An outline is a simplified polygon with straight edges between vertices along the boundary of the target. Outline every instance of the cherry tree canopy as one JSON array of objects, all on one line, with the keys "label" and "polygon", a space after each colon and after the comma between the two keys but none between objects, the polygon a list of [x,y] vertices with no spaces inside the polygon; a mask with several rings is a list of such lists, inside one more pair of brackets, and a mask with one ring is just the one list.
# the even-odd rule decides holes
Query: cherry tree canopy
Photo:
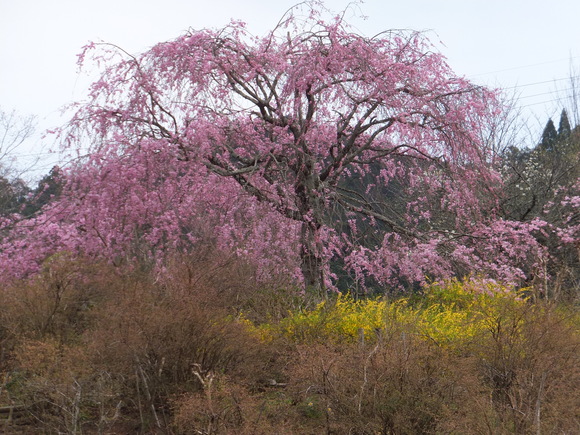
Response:
[{"label": "cherry tree canopy", "polygon": [[314,12],[306,20],[288,16],[266,37],[251,36],[238,21],[220,30],[191,31],[174,40],[160,44],[135,57],[112,45],[88,45],[79,58],[83,65],[89,52],[105,68],[100,79],[91,86],[89,102],[79,107],[63,137],[69,147],[90,145],[90,159],[71,171],[68,194],[54,208],[79,249],[90,252],[127,253],[141,242],[152,256],[169,248],[193,247],[198,229],[205,226],[221,243],[272,267],[284,267],[310,287],[333,287],[337,278],[330,265],[336,262],[362,283],[370,276],[382,283],[402,279],[412,282],[459,273],[481,272],[505,279],[523,278],[541,253],[529,229],[541,231],[542,221],[526,225],[495,220],[496,201],[501,180],[493,168],[493,148],[482,141],[482,131],[500,110],[495,94],[455,75],[421,33],[391,31],[369,38],[352,32],[342,19],[324,21]]}]

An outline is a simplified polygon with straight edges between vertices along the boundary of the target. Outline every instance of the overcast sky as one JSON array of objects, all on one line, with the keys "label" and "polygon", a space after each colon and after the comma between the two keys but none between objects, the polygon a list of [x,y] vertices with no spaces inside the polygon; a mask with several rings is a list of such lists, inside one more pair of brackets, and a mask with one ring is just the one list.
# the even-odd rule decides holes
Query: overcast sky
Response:
[{"label": "overcast sky", "polygon": [[[87,80],[77,74],[76,55],[88,41],[102,41],[114,43],[131,52],[139,53],[158,42],[174,38],[189,28],[222,27],[233,18],[247,22],[250,32],[261,35],[275,25],[286,10],[298,0],[74,0],[0,0],[0,106],[5,112],[14,109],[23,114],[35,114],[39,120],[39,131],[63,122],[58,115],[60,107],[82,97]],[[513,88],[520,93],[520,102],[539,129],[551,115],[556,123],[562,107],[555,92],[565,93],[572,61],[580,71],[580,0],[574,0],[383,0],[368,0],[347,13],[347,18],[361,33],[371,36],[383,30],[397,28],[427,31],[456,73],[492,87]],[[24,155],[44,153],[51,144],[38,135],[20,152]],[[325,5],[336,12],[343,10],[350,2],[341,0],[326,0]],[[47,172],[57,157],[42,156],[43,162],[36,171]],[[356,16],[367,15],[366,20]]]}]

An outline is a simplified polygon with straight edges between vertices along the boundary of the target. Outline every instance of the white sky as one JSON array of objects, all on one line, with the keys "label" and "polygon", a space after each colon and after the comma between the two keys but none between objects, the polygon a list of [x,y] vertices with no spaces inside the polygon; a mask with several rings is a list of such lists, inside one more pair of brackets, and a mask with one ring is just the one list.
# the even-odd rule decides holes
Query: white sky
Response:
[{"label": "white sky", "polygon": [[[244,20],[253,33],[262,34],[275,25],[286,10],[300,0],[7,0],[0,0],[0,107],[6,111],[15,109],[22,114],[38,115],[40,131],[62,123],[58,108],[82,97],[87,81],[77,74],[76,55],[88,41],[102,41],[114,43],[133,53],[141,52],[158,42],[174,38],[189,28],[222,27],[232,18]],[[565,91],[567,78],[570,74],[570,61],[580,67],[580,0],[367,0],[354,10],[369,17],[363,21],[350,12],[347,16],[360,32],[370,36],[387,29],[402,28],[430,31],[429,36],[438,46],[456,73],[467,77],[480,84],[506,88],[517,86],[522,104],[539,131],[551,115],[556,123],[562,106],[558,104],[556,90]],[[21,150],[21,159],[45,152],[52,144],[40,138],[40,133]],[[45,174],[59,157],[41,154],[42,160],[36,171]],[[338,13],[350,3],[346,0],[326,0],[326,7]]]}]

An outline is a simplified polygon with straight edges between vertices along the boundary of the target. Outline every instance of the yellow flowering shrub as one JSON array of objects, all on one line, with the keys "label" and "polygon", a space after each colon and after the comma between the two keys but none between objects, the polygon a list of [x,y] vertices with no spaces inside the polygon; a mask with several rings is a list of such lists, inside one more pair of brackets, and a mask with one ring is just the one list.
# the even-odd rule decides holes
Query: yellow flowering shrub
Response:
[{"label": "yellow flowering shrub", "polygon": [[321,341],[355,341],[364,336],[365,340],[373,340],[379,332],[393,325],[411,330],[417,335],[438,345],[459,348],[464,346],[477,335],[492,328],[494,319],[511,306],[526,304],[526,300],[520,297],[523,291],[518,292],[491,281],[471,279],[463,281],[454,280],[426,285],[423,289],[422,294],[391,300],[384,298],[372,298],[356,300],[349,294],[338,294],[335,299],[321,302],[313,309],[290,312],[288,316],[277,323],[267,323],[256,325],[242,317],[242,321],[263,340],[268,341],[276,336],[282,336],[298,342]]},{"label": "yellow flowering shrub", "polygon": [[433,283],[423,288],[423,294],[415,304],[418,311],[418,330],[426,337],[441,345],[449,345],[456,348],[464,346],[477,335],[488,330],[490,321],[508,306],[513,307],[527,303],[520,296],[525,290],[516,291],[493,281],[471,279],[463,281],[452,280],[441,283]]},{"label": "yellow flowering shrub", "polygon": [[320,339],[324,340],[333,339],[354,339],[364,331],[365,335],[383,327],[387,304],[384,300],[376,299],[369,299],[356,301],[349,295],[339,294],[336,300],[321,302],[314,310],[292,313],[278,325],[280,333],[297,340]]}]

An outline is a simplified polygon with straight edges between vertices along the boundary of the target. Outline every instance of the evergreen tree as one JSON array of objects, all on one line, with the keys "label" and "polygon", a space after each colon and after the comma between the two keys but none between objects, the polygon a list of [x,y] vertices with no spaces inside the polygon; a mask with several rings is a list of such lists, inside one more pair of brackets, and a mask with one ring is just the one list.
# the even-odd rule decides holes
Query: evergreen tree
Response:
[{"label": "evergreen tree", "polygon": [[60,196],[64,183],[61,171],[58,166],[54,166],[49,173],[40,180],[37,187],[32,192],[31,198],[27,203],[23,211],[24,216],[31,216],[40,210],[42,207]]},{"label": "evergreen tree", "polygon": [[542,137],[540,145],[545,149],[549,151],[552,151],[556,142],[558,138],[558,133],[552,120],[550,118],[546,125],[542,134]]},{"label": "evergreen tree", "polygon": [[0,176],[0,216],[5,216],[16,213],[21,213],[26,203],[27,197],[30,192],[29,188],[24,181],[20,179],[10,180],[4,177]]},{"label": "evergreen tree", "polygon": [[566,109],[563,109],[561,114],[558,131],[558,140],[560,141],[565,140],[570,137],[571,132],[571,128],[569,120],[567,114]]}]

